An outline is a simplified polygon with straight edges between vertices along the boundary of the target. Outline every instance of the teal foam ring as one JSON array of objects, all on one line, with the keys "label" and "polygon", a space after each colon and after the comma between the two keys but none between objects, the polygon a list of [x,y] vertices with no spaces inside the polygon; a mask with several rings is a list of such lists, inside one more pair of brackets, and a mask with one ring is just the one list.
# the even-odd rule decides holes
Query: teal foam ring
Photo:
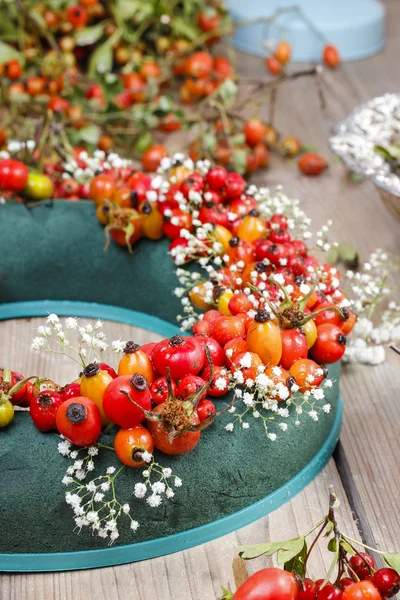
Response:
[{"label": "teal foam ring", "polygon": [[[21,553],[0,555],[0,572],[50,572],[76,570],[114,566],[164,556],[206,543],[246,526],[274,511],[304,489],[320,472],[327,463],[339,439],[343,415],[343,400],[339,394],[336,416],[329,434],[319,451],[307,465],[287,483],[262,499],[242,509],[215,521],[175,534],[138,543],[103,549],[55,553]],[[0,305],[0,320],[44,316],[53,312],[61,316],[77,316],[117,321],[151,330],[160,334],[170,336],[177,332],[177,328],[165,321],[146,314],[113,306],[69,301],[36,301],[30,302],[11,303]]]}]

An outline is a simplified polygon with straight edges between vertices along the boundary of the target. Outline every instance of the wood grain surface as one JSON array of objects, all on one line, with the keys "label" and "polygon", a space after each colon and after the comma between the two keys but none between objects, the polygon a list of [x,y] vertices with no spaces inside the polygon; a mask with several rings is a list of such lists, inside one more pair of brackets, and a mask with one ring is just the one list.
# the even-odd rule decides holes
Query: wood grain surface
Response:
[{"label": "wood grain surface", "polygon": [[[386,210],[377,191],[371,182],[354,183],[347,177],[343,166],[329,153],[328,142],[332,124],[345,117],[350,110],[361,102],[388,91],[399,91],[398,74],[398,57],[400,53],[400,3],[396,0],[387,0],[385,4],[388,10],[388,43],[384,53],[370,59],[345,64],[340,70],[325,74],[326,111],[321,111],[317,92],[311,80],[301,80],[288,84],[279,92],[275,123],[282,133],[297,135],[306,145],[314,145],[329,159],[330,167],[319,179],[301,177],[295,165],[272,160],[272,168],[254,178],[256,182],[271,186],[282,184],[287,194],[301,199],[306,212],[312,216],[314,231],[329,218],[334,219],[332,238],[355,245],[364,261],[377,246],[400,254],[400,226]],[[231,565],[236,545],[292,537],[306,530],[326,512],[328,485],[333,484],[342,501],[338,514],[342,529],[357,536],[357,524],[352,514],[335,462],[331,460],[320,476],[302,492],[283,507],[252,525],[220,539],[190,550],[166,557],[119,567],[82,572],[26,575],[0,575],[0,600],[216,600],[222,586],[233,582]],[[400,405],[398,395],[400,380],[400,359],[390,355],[386,363],[378,367],[351,366],[343,369],[342,390],[345,402],[345,420],[341,440],[357,496],[368,521],[368,527],[379,548],[394,551],[400,538],[400,443],[399,439]],[[0,362],[17,366],[47,368],[45,362],[33,364],[39,355],[28,352],[31,334],[24,321],[0,323]],[[247,76],[257,76],[265,73],[260,59],[240,54],[238,61],[239,70]],[[316,576],[322,576],[329,563],[329,556],[317,551],[311,564]],[[62,361],[53,376],[68,379],[68,365]],[[266,562],[260,559],[247,564],[251,572]],[[110,325],[114,332],[124,326]],[[347,493],[352,496],[348,481]]]}]

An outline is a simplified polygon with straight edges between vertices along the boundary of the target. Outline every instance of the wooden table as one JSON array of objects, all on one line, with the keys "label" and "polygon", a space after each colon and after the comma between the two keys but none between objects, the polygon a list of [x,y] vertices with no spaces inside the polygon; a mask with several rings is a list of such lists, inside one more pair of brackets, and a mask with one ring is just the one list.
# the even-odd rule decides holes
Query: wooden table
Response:
[{"label": "wooden table", "polygon": [[[342,391],[345,402],[345,420],[339,448],[323,472],[301,493],[280,509],[250,526],[200,547],[162,558],[114,568],[66,573],[0,576],[0,600],[199,600],[216,600],[222,585],[233,582],[231,566],[236,545],[292,537],[307,530],[327,512],[328,484],[333,484],[342,502],[338,515],[343,530],[350,535],[363,536],[367,544],[391,551],[399,550],[400,528],[399,492],[400,472],[400,446],[399,437],[400,407],[397,396],[399,383],[399,358],[390,355],[386,363],[378,367],[349,366],[343,370]],[[279,94],[276,123],[281,132],[298,136],[304,143],[316,145],[319,151],[330,159],[330,169],[317,180],[302,177],[295,166],[273,161],[272,169],[255,177],[255,181],[272,186],[282,183],[288,195],[301,199],[307,213],[314,217],[313,226],[314,231],[329,218],[334,218],[332,238],[355,245],[364,261],[377,246],[399,254],[400,226],[386,211],[374,186],[370,182],[354,183],[347,178],[343,167],[330,155],[327,142],[332,124],[345,116],[354,106],[371,97],[389,91],[398,91],[398,72],[400,3],[396,0],[387,0],[388,16],[388,44],[384,53],[368,60],[345,64],[339,71],[326,73],[327,111],[323,114],[320,109],[317,91],[310,80],[302,80],[287,84]],[[28,351],[31,334],[25,322],[0,323],[0,338],[4,347],[0,361],[22,367],[33,354]],[[241,55],[238,66],[248,77],[264,73],[261,59]],[[317,578],[324,575],[329,564],[328,553],[316,552],[311,566]],[[266,562],[261,559],[247,564],[251,572]],[[61,375],[65,378],[67,366],[59,365]],[[40,362],[35,365],[44,370],[45,364]]]}]

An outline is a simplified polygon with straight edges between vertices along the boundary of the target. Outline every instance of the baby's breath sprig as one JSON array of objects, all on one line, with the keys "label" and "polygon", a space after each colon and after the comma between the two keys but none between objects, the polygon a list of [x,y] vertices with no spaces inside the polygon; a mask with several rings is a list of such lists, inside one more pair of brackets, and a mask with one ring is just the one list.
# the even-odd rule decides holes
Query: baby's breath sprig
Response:
[{"label": "baby's breath sprig", "polygon": [[[172,499],[175,494],[173,487],[178,488],[182,486],[182,481],[178,476],[174,475],[171,469],[163,467],[159,464],[152,460],[146,469],[142,473],[145,482],[136,483],[134,489],[134,496],[137,498],[146,498],[146,502],[152,507],[158,507],[162,502],[164,493],[167,499]],[[151,495],[147,495],[149,491]]]},{"label": "baby's breath sprig", "polygon": [[400,305],[392,297],[399,290],[399,286],[394,285],[392,280],[393,276],[400,268],[400,258],[378,248],[371,255],[369,259],[358,272],[347,271],[344,285],[348,295],[346,303],[358,316],[358,320],[353,331],[344,356],[344,361],[376,365],[382,363],[385,359],[385,346],[400,341]]},{"label": "baby's breath sprig", "polygon": [[[237,369],[230,375],[231,383],[230,387],[234,390],[236,400],[235,404],[228,412],[234,415],[233,420],[224,427],[227,431],[232,432],[237,424],[247,430],[250,426],[249,417],[262,421],[266,435],[272,441],[276,441],[278,436],[275,430],[284,432],[288,429],[287,419],[290,415],[290,407],[294,406],[297,417],[294,425],[300,426],[300,415],[307,416],[317,422],[321,413],[330,413],[331,405],[325,402],[325,394],[324,390],[332,387],[333,383],[332,379],[326,379],[321,386],[313,385],[314,379],[310,374],[307,382],[310,389],[304,392],[300,392],[296,382],[284,383],[276,380],[282,373],[281,367],[273,367],[272,372],[272,377],[266,376],[264,364],[259,366],[257,375],[254,380],[244,378],[243,370],[250,366],[251,357],[250,353],[246,353],[242,358]],[[322,368],[320,373],[316,372],[315,377],[322,375]],[[275,431],[271,431],[272,427]]]},{"label": "baby's breath sprig", "polygon": [[[37,335],[33,340],[31,346],[33,350],[47,352],[66,356],[84,368],[91,362],[103,362],[105,358],[105,354],[109,347],[106,335],[103,330],[103,323],[99,319],[93,324],[74,317],[65,318],[64,324],[56,314],[53,313],[48,315],[45,325],[38,326]],[[122,340],[116,340],[111,343],[111,350],[114,355],[114,360],[116,363],[122,353],[126,342]]]},{"label": "baby's breath sprig", "polygon": [[[89,481],[84,481],[94,469],[94,457],[99,454],[100,449],[114,450],[101,444],[92,447],[75,449],[68,440],[62,439],[58,446],[59,453],[68,458],[74,460],[73,464],[68,467],[62,482],[68,489],[65,495],[66,502],[73,509],[75,526],[79,534],[83,528],[88,528],[95,534],[104,539],[108,538],[110,545],[118,539],[119,535],[118,525],[121,518],[128,519],[130,528],[135,533],[139,527],[139,522],[131,516],[131,505],[127,502],[123,503],[117,498],[116,479],[126,466],[124,464],[118,469],[113,466],[109,466],[104,474],[95,477]],[[146,451],[141,454],[143,459],[148,465],[142,473],[145,482],[137,482],[134,486],[133,495],[138,499],[145,499],[149,507],[156,508],[161,505],[163,498],[172,499],[175,494],[172,487],[178,488],[183,484],[178,476],[174,475],[169,467],[164,467],[155,461],[152,454]]]}]

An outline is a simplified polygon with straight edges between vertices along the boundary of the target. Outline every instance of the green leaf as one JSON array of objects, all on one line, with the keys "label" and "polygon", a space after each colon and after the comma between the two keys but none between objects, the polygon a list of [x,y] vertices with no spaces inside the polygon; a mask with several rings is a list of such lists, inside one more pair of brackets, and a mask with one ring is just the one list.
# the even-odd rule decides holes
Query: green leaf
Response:
[{"label": "green leaf", "polygon": [[91,55],[89,62],[88,73],[90,77],[95,77],[97,73],[102,73],[111,71],[113,63],[113,58],[112,45],[110,42],[111,38],[110,38],[104,42],[104,43],[97,47]]},{"label": "green leaf", "polygon": [[24,63],[24,59],[22,55],[15,48],[10,45],[0,41],[0,63],[4,63],[12,59],[18,60],[22,66]]},{"label": "green leaf", "polygon": [[[339,557],[339,546],[337,538],[333,538],[330,542],[328,546],[331,545],[330,551],[335,552],[335,553],[330,566],[322,587],[324,587],[329,581],[338,563]],[[332,544],[330,543],[333,542]]]},{"label": "green leaf", "polygon": [[234,598],[234,594],[231,591],[231,590],[224,587],[222,589],[222,597],[218,600],[231,600]]},{"label": "green leaf", "polygon": [[76,31],[74,36],[77,46],[84,46],[93,44],[98,41],[102,37],[104,33],[104,29],[106,22],[104,21],[95,25],[81,29]]},{"label": "green leaf", "polygon": [[354,183],[359,183],[363,181],[364,181],[365,177],[364,175],[350,171],[349,174],[349,179]]},{"label": "green leaf", "polygon": [[386,563],[398,573],[400,574],[400,554],[398,553],[386,553],[382,555]]},{"label": "green leaf", "polygon": [[217,145],[217,140],[215,135],[211,133],[207,133],[202,137],[202,141],[204,148],[205,148],[211,152],[213,152],[215,149]]},{"label": "green leaf", "polygon": [[283,546],[278,552],[277,557],[279,565],[283,565],[290,561],[299,555],[303,550],[305,543],[304,537],[298,537],[283,543],[285,544]]},{"label": "green leaf", "polygon": [[258,557],[263,555],[270,556],[279,550],[282,546],[282,542],[271,542],[267,543],[245,546],[240,546],[236,548],[241,557],[245,560],[250,560]]},{"label": "green leaf", "polygon": [[337,249],[339,254],[339,260],[347,267],[351,269],[356,269],[359,263],[359,258],[358,253],[356,249],[350,245],[345,243],[343,243],[338,245]]},{"label": "green leaf", "polygon": [[244,144],[245,142],[245,136],[243,133],[239,133],[233,136],[232,135],[231,141],[234,146],[240,146]]},{"label": "green leaf", "polygon": [[331,247],[326,257],[326,261],[328,264],[335,265],[338,263],[339,259],[339,251],[337,246],[331,246]]},{"label": "green leaf", "polygon": [[345,552],[351,556],[352,556],[356,553],[355,552],[351,547],[345,540],[341,540],[341,546]]},{"label": "green leaf", "polygon": [[138,153],[142,154],[143,153],[151,146],[153,142],[153,138],[150,132],[146,131],[139,136],[135,144],[135,149]]},{"label": "green leaf", "polygon": [[158,104],[158,109],[163,112],[167,113],[171,111],[172,104],[171,99],[167,96],[163,95],[159,97]]},{"label": "green leaf", "polygon": [[225,106],[229,106],[235,100],[237,93],[238,89],[236,84],[231,79],[227,79],[218,87],[218,94]]},{"label": "green leaf", "polygon": [[327,547],[330,552],[337,552],[338,548],[338,543],[336,538],[332,538],[329,542]]},{"label": "green leaf", "polygon": [[248,150],[246,149],[237,148],[233,150],[229,163],[231,168],[235,171],[242,174],[246,172]]},{"label": "green leaf", "polygon": [[175,34],[176,33],[183,36],[192,41],[196,40],[199,35],[199,29],[194,25],[190,21],[178,16],[179,17],[174,17],[173,24]]},{"label": "green leaf", "polygon": [[304,537],[304,543],[302,548],[298,554],[284,564],[284,568],[286,571],[293,572],[297,573],[300,577],[304,577],[306,573],[305,572],[305,563],[307,555],[307,543]]},{"label": "green leaf", "polygon": [[79,130],[73,130],[71,133],[71,137],[76,145],[83,142],[88,144],[97,145],[100,135],[100,128],[93,124],[86,126]]},{"label": "green leaf", "polygon": [[301,152],[306,153],[314,152],[318,152],[318,150],[317,146],[310,144],[312,145],[303,145],[301,149]]},{"label": "green leaf", "polygon": [[238,547],[237,550],[242,558],[246,560],[256,558],[263,555],[270,556],[278,551],[278,560],[279,564],[283,564],[291,559],[302,551],[305,543],[305,538],[301,535],[300,537],[278,542],[270,542],[262,544]]}]

